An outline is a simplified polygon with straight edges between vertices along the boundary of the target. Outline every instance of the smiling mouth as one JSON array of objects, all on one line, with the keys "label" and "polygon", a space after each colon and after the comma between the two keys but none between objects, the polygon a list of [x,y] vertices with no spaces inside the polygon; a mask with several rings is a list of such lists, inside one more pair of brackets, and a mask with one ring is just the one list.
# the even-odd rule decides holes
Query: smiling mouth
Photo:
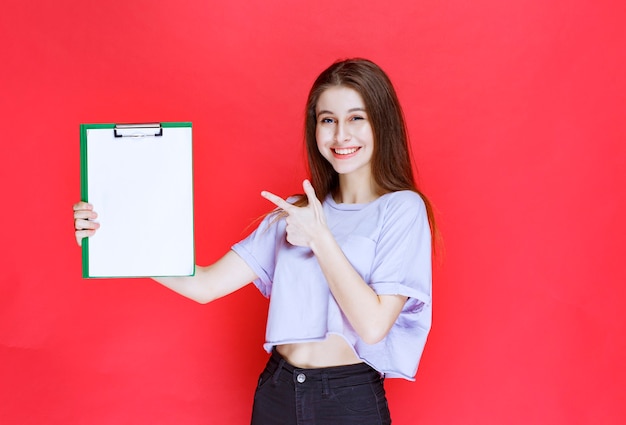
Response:
[{"label": "smiling mouth", "polygon": [[333,152],[337,155],[349,155],[354,153],[358,151],[361,148],[355,147],[353,148],[340,148],[332,149]]}]

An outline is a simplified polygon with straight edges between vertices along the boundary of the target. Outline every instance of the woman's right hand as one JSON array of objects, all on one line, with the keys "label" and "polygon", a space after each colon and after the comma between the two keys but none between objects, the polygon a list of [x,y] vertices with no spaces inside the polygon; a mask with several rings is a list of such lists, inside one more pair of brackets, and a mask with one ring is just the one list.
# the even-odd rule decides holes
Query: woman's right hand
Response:
[{"label": "woman's right hand", "polygon": [[100,227],[100,224],[92,220],[97,218],[97,213],[93,210],[93,206],[90,204],[82,201],[73,205],[75,229],[75,235],[78,246],[82,246],[82,238],[93,236],[98,228]]}]

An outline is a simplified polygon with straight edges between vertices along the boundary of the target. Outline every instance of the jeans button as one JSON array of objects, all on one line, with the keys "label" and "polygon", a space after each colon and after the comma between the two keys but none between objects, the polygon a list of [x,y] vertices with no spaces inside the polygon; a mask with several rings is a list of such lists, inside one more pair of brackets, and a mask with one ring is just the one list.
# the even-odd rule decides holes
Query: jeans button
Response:
[{"label": "jeans button", "polygon": [[298,374],[296,378],[299,383],[304,383],[306,379],[306,378],[305,374],[301,373],[299,374]]}]

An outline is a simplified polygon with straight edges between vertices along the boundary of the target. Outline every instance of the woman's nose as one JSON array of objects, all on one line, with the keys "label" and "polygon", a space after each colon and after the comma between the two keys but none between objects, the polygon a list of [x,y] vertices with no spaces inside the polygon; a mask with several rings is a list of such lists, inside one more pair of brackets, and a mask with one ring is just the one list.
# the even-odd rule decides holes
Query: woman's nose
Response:
[{"label": "woman's nose", "polygon": [[340,143],[343,142],[350,140],[351,136],[349,130],[346,125],[342,123],[338,123],[336,127],[335,136],[335,140]]}]

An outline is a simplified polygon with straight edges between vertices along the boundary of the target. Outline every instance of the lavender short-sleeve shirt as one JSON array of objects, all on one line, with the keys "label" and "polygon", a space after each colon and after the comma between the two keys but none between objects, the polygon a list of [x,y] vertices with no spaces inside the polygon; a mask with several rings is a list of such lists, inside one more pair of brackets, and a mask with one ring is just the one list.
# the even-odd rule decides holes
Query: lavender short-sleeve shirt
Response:
[{"label": "lavender short-sleeve shirt", "polygon": [[424,203],[419,195],[411,191],[400,191],[387,194],[368,204],[337,204],[329,195],[323,204],[327,224],[348,260],[369,286],[379,295],[400,294],[409,298],[396,322],[383,340],[375,344],[367,344],[361,340],[340,309],[331,293],[315,256],[309,248],[293,246],[286,241],[284,219],[273,221],[273,215],[269,215],[250,236],[231,247],[258,275],[254,283],[264,295],[270,298],[265,348],[269,353],[274,345],[324,340],[330,333],[340,335],[350,344],[358,357],[388,377],[399,377],[413,381],[431,325],[431,235]]}]

